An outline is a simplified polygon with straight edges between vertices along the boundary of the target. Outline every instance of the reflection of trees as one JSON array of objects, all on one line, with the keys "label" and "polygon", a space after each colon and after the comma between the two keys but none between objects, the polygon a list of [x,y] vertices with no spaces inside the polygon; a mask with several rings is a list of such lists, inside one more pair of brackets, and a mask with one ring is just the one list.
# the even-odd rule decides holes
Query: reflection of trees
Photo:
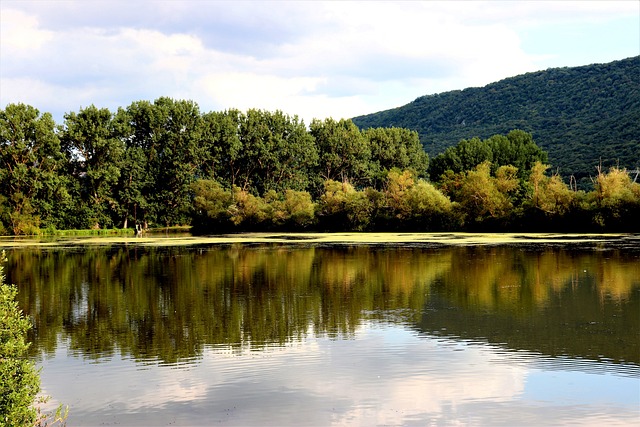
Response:
[{"label": "reflection of trees", "polygon": [[556,249],[529,251],[507,248],[458,248],[454,253],[451,267],[432,287],[432,295],[418,329],[438,334],[445,330],[446,334],[469,339],[483,339],[517,349],[536,351],[555,356],[561,354],[570,356],[640,363],[640,343],[637,338],[640,330],[640,268],[636,255],[615,250],[596,252],[565,251]]},{"label": "reflection of trees", "polygon": [[315,248],[259,247],[232,246],[228,248],[188,248],[148,249],[137,247],[95,248],[80,251],[58,250],[22,250],[11,253],[11,280],[21,285],[20,304],[34,318],[36,351],[54,351],[61,332],[69,340],[71,349],[89,357],[105,357],[119,350],[137,359],[156,358],[168,361],[197,356],[203,345],[249,346],[254,347],[285,343],[311,333],[336,335],[352,333],[366,316],[383,316],[386,310],[413,308],[417,316],[426,294],[425,287],[449,265],[449,254],[400,249],[376,251],[364,248],[338,250]]},{"label": "reflection of trees", "polygon": [[322,295],[322,303],[316,307],[320,310],[316,315],[315,324],[330,332],[352,332],[362,319],[364,310],[369,318],[384,318],[390,310],[407,309],[412,316],[406,321],[416,321],[419,317],[419,312],[425,300],[425,294],[433,280],[450,267],[450,254],[446,251],[428,251],[413,249],[383,249],[375,250],[364,246],[346,249],[316,250],[316,258],[313,276]]},{"label": "reflection of trees", "polygon": [[599,294],[621,301],[627,301],[633,290],[640,285],[640,263],[631,256],[624,256],[620,251],[586,252],[576,252],[553,249],[534,251],[504,247],[483,248],[479,247],[464,247],[456,249],[453,253],[451,267],[442,278],[443,289],[450,299],[465,307],[471,306],[486,309],[509,309],[514,311],[531,310],[546,305],[553,295],[577,284],[587,276],[594,277]]},{"label": "reflection of trees", "polygon": [[[635,257],[620,251],[580,252],[551,249],[535,251],[501,247],[469,247],[432,250],[421,248],[297,248],[282,246],[249,247],[240,245],[227,247],[155,248],[127,247],[47,250],[23,249],[9,253],[8,280],[20,286],[19,304],[35,321],[33,351],[54,352],[58,338],[68,339],[72,350],[88,357],[100,358],[120,351],[137,359],[157,358],[169,362],[198,355],[205,345],[260,348],[267,345],[280,345],[310,334],[351,335],[364,320],[389,320],[400,314],[402,321],[420,324],[423,330],[454,329],[456,335],[476,337],[500,336],[501,342],[513,343],[515,348],[542,349],[553,355],[559,342],[573,354],[589,356],[594,347],[603,354],[631,360],[625,355],[639,349],[636,337],[640,329],[639,290],[640,266]],[[611,331],[626,342],[611,348]],[[454,310],[436,310],[441,302]],[[427,317],[421,317],[426,303],[430,309]]]}]

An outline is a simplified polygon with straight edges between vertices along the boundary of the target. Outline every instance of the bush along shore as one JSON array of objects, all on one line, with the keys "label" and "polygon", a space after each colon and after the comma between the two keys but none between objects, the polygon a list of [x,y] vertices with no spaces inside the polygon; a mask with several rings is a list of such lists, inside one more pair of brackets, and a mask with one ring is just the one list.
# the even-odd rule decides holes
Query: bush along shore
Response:
[{"label": "bush along shore", "polygon": [[4,251],[0,253],[0,426],[33,426],[37,427],[42,426],[65,425],[68,414],[68,407],[59,406],[54,414],[41,413],[40,405],[46,402],[49,398],[37,395],[40,391],[40,378],[34,362],[28,358],[28,350],[27,333],[32,326],[30,319],[24,315],[17,305],[16,296],[18,291],[16,287],[5,283],[4,268],[6,258]]},{"label": "bush along shore", "polygon": [[640,184],[633,183],[626,171],[615,169],[598,175],[595,182],[596,190],[589,192],[571,190],[557,175],[547,176],[543,173],[548,167],[536,162],[525,180],[518,179],[516,168],[509,166],[497,168],[492,174],[490,163],[486,162],[467,172],[446,174],[438,188],[426,180],[417,178],[411,171],[390,171],[383,190],[367,187],[359,190],[348,182],[326,181],[320,199],[313,202],[309,193],[287,190],[283,195],[271,191],[261,198],[237,187],[226,191],[216,181],[202,180],[194,183],[194,231],[201,233],[222,233],[231,231],[308,230],[331,231],[520,231],[539,232],[544,231],[567,232],[640,232]]}]

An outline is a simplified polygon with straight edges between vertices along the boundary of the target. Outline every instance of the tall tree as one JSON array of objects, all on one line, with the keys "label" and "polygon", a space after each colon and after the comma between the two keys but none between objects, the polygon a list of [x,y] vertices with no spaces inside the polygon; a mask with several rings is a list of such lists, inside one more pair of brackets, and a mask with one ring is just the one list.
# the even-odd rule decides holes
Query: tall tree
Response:
[{"label": "tall tree", "polygon": [[506,136],[496,135],[490,138],[486,141],[492,150],[494,168],[509,165],[515,166],[518,170],[521,178],[526,178],[525,176],[531,169],[535,162],[547,163],[548,157],[547,153],[535,144],[532,134],[521,130],[516,129],[509,132]]},{"label": "tall tree", "polygon": [[273,112],[251,109],[245,115],[236,110],[206,114],[203,118],[204,124],[202,140],[205,148],[202,176],[208,178],[215,178],[228,187],[238,186],[244,190],[260,195],[270,190],[282,191],[289,189],[301,191],[307,189],[312,169],[317,163],[317,152],[313,139],[306,129],[304,123],[295,116],[291,117],[279,111]]},{"label": "tall tree", "polygon": [[440,154],[432,159],[429,168],[429,174],[432,180],[439,181],[446,171],[451,171],[455,173],[465,172],[486,161],[491,162],[493,159],[493,154],[490,145],[476,137],[468,140],[463,139],[455,146],[447,148],[444,153]]},{"label": "tall tree", "polygon": [[354,183],[356,185],[362,185],[369,182],[370,176],[369,164],[371,157],[371,150],[367,140],[356,126],[349,120],[342,119],[338,121],[329,118],[322,121],[314,119],[310,126],[310,133],[315,139],[319,157],[318,175],[324,180],[334,180]]},{"label": "tall tree", "polygon": [[130,220],[137,225],[145,221],[144,214],[148,208],[147,196],[149,187],[153,184],[152,176],[149,172],[148,157],[143,147],[134,143],[134,131],[132,127],[132,118],[128,111],[121,108],[117,112],[114,120],[118,122],[124,136],[125,148],[116,191],[120,209],[119,213],[123,228],[128,228]]},{"label": "tall tree", "polygon": [[188,223],[192,209],[190,187],[206,158],[201,144],[202,120],[197,104],[191,101],[179,101],[164,97],[151,102],[143,101],[133,103],[126,109],[130,126],[130,134],[127,139],[127,147],[138,147],[137,154],[131,153],[140,163],[145,165],[146,171],[140,178],[149,184],[139,187],[139,198],[141,202],[136,206],[142,209],[138,221],[162,226]]},{"label": "tall tree", "polygon": [[55,124],[49,112],[42,114],[34,107],[23,104],[8,104],[4,110],[0,110],[0,229],[8,227],[13,234],[34,233],[41,226],[65,227],[62,221],[62,205],[69,201],[64,177],[61,171],[65,160],[55,128]]},{"label": "tall tree", "polygon": [[262,188],[263,192],[271,189],[281,192],[286,190],[303,191],[308,188],[312,172],[318,161],[318,151],[312,136],[307,131],[305,124],[295,116],[291,117],[278,110],[274,113],[263,113],[271,135],[271,150],[273,154],[262,168],[261,175],[265,178]]},{"label": "tall tree", "polygon": [[242,113],[234,108],[221,112],[210,112],[203,115],[202,135],[203,157],[200,169],[200,176],[204,179],[216,180],[228,188],[232,188],[238,182],[240,170],[239,158],[243,147],[238,134]]},{"label": "tall tree", "polygon": [[[123,112],[119,112],[118,119],[126,123],[126,148],[124,170],[120,184],[121,198],[128,213],[127,218],[132,214],[135,222],[146,225],[156,222],[156,213],[157,209],[152,199],[155,192],[156,175],[152,166],[157,160],[160,143],[159,138],[161,134],[159,112],[150,101],[137,101],[129,105]],[[133,214],[128,210],[133,207]]]},{"label": "tall tree", "polygon": [[447,148],[445,152],[432,159],[429,168],[429,174],[432,180],[439,182],[447,170],[457,173],[471,170],[483,162],[490,162],[494,173],[500,166],[513,165],[519,170],[519,179],[526,179],[526,175],[537,160],[543,163],[547,161],[547,153],[536,145],[531,134],[520,130],[512,130],[506,135],[495,135],[485,140],[476,137],[469,140],[462,140],[455,146]]},{"label": "tall tree", "polygon": [[120,175],[121,162],[124,152],[124,143],[122,139],[122,133],[113,119],[113,114],[106,108],[98,108],[92,105],[81,110],[77,113],[72,112],[64,115],[65,121],[61,136],[63,149],[70,160],[69,167],[69,172],[76,185],[78,227],[84,228],[88,227],[97,228],[111,227],[117,224],[118,220],[116,214],[119,208],[114,189]]},{"label": "tall tree", "polygon": [[394,127],[390,128],[372,128],[362,131],[363,135],[368,141],[371,151],[371,164],[370,168],[374,179],[374,186],[378,188],[384,183],[385,176],[391,169],[396,168],[402,170],[411,169],[417,177],[426,177],[428,162],[428,157],[421,144],[417,132],[401,128]]},{"label": "tall tree", "polygon": [[200,142],[202,129],[201,124],[202,119],[197,104],[191,101],[180,101],[167,98],[160,98],[154,102],[154,106],[158,112],[159,124],[158,147],[157,156],[152,164],[152,168],[155,178],[155,192],[152,199],[156,207],[157,223],[164,225],[185,224],[189,222],[192,206],[189,188],[194,180],[202,159]]}]

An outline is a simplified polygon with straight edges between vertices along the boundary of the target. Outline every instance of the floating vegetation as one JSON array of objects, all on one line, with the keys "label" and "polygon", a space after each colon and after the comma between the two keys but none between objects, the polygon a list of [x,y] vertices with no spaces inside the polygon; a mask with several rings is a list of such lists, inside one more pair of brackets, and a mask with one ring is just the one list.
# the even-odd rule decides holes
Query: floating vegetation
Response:
[{"label": "floating vegetation", "polygon": [[249,244],[353,245],[433,246],[445,246],[458,245],[469,246],[478,245],[579,244],[587,244],[602,243],[636,247],[640,248],[640,235],[630,234],[571,234],[549,233],[382,233],[246,233],[205,236],[179,235],[153,235],[140,237],[128,236],[89,236],[34,238],[0,238],[0,247],[49,246],[53,247],[87,245],[120,245],[171,246]]}]

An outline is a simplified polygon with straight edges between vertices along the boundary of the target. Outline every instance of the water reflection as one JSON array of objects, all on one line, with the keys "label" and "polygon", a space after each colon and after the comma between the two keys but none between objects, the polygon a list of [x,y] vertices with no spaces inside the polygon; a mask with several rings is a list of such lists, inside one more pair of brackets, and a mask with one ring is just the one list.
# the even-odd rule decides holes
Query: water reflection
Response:
[{"label": "water reflection", "polygon": [[511,350],[529,350],[552,356],[567,355],[575,358],[640,363],[640,342],[638,335],[640,328],[640,263],[637,255],[625,254],[616,251],[606,252],[530,251],[497,249],[481,250],[468,248],[458,252],[452,259],[452,267],[432,285],[432,297],[428,302],[418,326],[421,331],[468,339],[484,339],[489,342],[504,345]]},{"label": "water reflection", "polygon": [[[520,354],[522,363],[510,363],[509,356],[498,347],[478,343],[474,345],[449,339],[426,339],[409,330],[392,325],[364,322],[350,340],[336,340],[329,337],[316,337],[254,351],[250,349],[234,350],[205,345],[199,363],[188,370],[163,367],[140,369],[129,359],[116,356],[107,363],[65,367],[63,358],[47,359],[44,364],[47,383],[66,385],[57,391],[60,400],[74,396],[83,396],[72,415],[81,425],[98,425],[106,422],[133,425],[408,425],[416,424],[513,425],[632,425],[637,420],[638,378],[576,372],[570,368],[563,371],[551,371],[525,363],[536,356]],[[74,376],[72,369],[83,373]]]},{"label": "water reflection", "polygon": [[361,247],[339,249],[275,247],[143,248],[135,246],[68,250],[21,249],[9,252],[8,279],[20,287],[19,304],[35,320],[33,353],[54,352],[59,335],[69,338],[71,351],[95,359],[112,356],[117,349],[137,360],[159,359],[168,363],[200,357],[204,345],[225,345],[232,349],[259,348],[297,341],[311,334],[350,337],[364,320],[392,320],[415,325],[418,330],[466,338],[482,338],[516,349],[525,349],[550,354],[640,363],[640,264],[638,254],[616,251],[583,252],[552,249],[534,251],[504,247],[484,248],[455,248],[432,250],[412,248],[380,249]]},{"label": "water reflection", "polygon": [[19,286],[19,304],[34,320],[32,353],[40,360],[45,391],[73,408],[70,423],[86,425],[109,423],[133,425],[208,425],[218,423],[227,425],[436,424],[456,422],[467,425],[528,424],[631,424],[638,419],[640,360],[640,258],[638,251],[593,251],[504,247],[409,248],[253,246],[234,245],[223,247],[149,247],[123,246],[64,249],[16,249],[9,252],[8,279]]}]

